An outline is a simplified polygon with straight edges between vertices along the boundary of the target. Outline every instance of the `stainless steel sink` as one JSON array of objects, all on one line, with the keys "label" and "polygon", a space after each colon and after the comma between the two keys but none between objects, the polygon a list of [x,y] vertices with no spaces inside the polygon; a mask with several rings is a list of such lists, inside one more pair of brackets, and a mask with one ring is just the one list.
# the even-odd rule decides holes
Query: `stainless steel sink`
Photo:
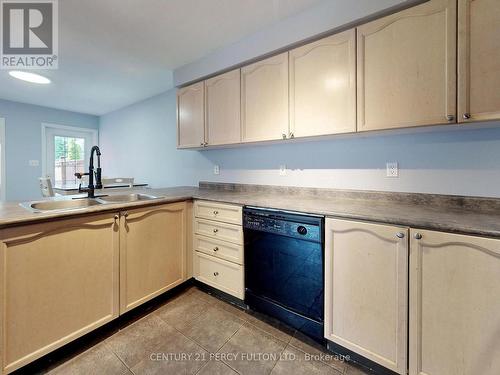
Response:
[{"label": "stainless steel sink", "polygon": [[121,195],[112,195],[99,198],[97,200],[103,203],[128,203],[142,201],[148,201],[152,200],[159,199],[159,197],[143,194],[125,194]]},{"label": "stainless steel sink", "polygon": [[100,205],[103,203],[93,199],[74,199],[70,200],[58,200],[50,201],[28,202],[20,205],[25,208],[34,212],[48,212],[55,211],[76,210],[88,208],[94,206]]}]

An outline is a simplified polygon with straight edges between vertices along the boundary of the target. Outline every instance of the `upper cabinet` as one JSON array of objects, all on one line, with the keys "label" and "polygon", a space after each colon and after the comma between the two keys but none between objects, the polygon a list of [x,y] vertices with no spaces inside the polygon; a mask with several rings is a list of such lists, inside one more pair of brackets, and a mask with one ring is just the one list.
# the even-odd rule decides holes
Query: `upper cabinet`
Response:
[{"label": "upper cabinet", "polygon": [[204,82],[199,82],[192,85],[179,89],[177,93],[177,125],[178,147],[183,148],[202,147],[205,145],[204,104]]},{"label": "upper cabinet", "polygon": [[[357,44],[358,58],[357,67],[358,131],[440,124],[456,121],[456,0],[433,0],[426,3],[363,25],[358,28]],[[490,37],[495,37],[493,32]]]},{"label": "upper cabinet", "polygon": [[237,69],[207,80],[206,79],[205,86],[206,114],[206,142],[210,145],[219,145],[237,143],[241,142],[240,107],[240,70]]},{"label": "upper cabinet", "polygon": [[339,133],[356,132],[356,38],[355,29],[346,31],[290,51],[289,60],[290,106],[290,132],[296,137],[325,135]]},{"label": "upper cabinet", "polygon": [[459,32],[458,39],[459,52],[458,65],[459,88],[458,95],[458,114],[460,122],[488,120],[500,119],[500,2],[496,0],[459,0],[458,21]]},{"label": "upper cabinet", "polygon": [[288,53],[283,53],[241,68],[241,104],[242,126],[242,142],[248,142],[274,140],[285,138],[289,136],[288,101]]}]

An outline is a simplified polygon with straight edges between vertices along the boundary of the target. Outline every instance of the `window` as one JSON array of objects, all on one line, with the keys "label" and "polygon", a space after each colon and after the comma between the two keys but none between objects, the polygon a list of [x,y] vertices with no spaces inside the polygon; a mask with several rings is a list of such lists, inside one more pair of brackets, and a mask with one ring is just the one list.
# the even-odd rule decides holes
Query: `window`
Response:
[{"label": "window", "polygon": [[43,124],[42,127],[44,147],[43,171],[43,175],[50,177],[54,186],[70,186],[77,185],[79,182],[75,175],[77,172],[82,173],[88,171],[88,161],[91,147],[97,144],[97,130],[77,128],[57,125]]}]

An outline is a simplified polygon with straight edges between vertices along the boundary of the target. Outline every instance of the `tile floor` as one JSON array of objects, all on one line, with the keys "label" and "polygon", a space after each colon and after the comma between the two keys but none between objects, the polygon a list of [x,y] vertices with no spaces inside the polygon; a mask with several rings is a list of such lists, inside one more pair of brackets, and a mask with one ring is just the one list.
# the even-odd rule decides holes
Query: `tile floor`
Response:
[{"label": "tile floor", "polygon": [[204,292],[195,287],[190,287],[167,301],[143,317],[88,345],[86,350],[80,353],[69,352],[65,358],[36,370],[37,373],[82,375],[97,374],[113,375],[118,374],[193,374],[206,375],[219,374],[223,375],[238,374],[318,374],[347,375],[366,374],[363,371],[333,356],[325,357],[328,353],[322,348],[303,335],[273,319],[254,313],[249,313]]}]

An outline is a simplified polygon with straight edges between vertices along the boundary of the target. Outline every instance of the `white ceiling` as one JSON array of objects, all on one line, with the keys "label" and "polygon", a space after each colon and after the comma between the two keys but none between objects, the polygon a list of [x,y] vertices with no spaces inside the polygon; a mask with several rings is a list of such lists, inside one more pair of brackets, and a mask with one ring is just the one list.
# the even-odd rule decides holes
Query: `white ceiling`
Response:
[{"label": "white ceiling", "polygon": [[217,49],[232,43],[316,4],[320,0],[59,0],[59,70],[39,72],[53,80],[50,85],[34,85],[13,79],[4,71],[0,71],[0,98],[10,100],[97,115],[104,114],[170,89],[173,85],[172,70],[200,58]]}]

